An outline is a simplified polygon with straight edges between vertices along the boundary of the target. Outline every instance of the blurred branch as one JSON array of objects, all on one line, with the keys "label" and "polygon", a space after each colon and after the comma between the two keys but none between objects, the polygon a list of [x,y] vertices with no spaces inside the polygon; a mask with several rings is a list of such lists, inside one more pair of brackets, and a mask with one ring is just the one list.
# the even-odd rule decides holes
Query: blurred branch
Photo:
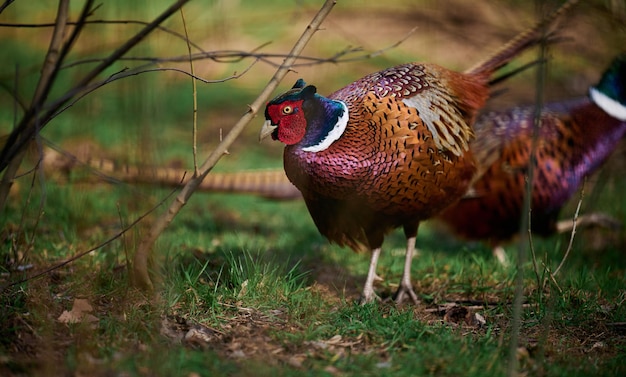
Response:
[{"label": "blurred branch", "polygon": [[93,0],[88,0],[67,42],[61,45],[63,34],[67,21],[67,9],[63,10],[63,4],[67,8],[66,0],[62,0],[57,15],[57,23],[64,28],[56,27],[51,44],[44,68],[33,101],[25,112],[19,124],[13,129],[0,153],[0,172],[5,170],[0,186],[0,212],[2,212],[7,199],[10,186],[22,160],[26,146],[34,137],[58,112],[65,105],[73,98],[86,91],[92,81],[111,65],[118,60],[189,0],[178,0],[106,58],[101,61],[99,65],[86,74],[76,85],[55,100],[50,103],[46,103],[47,96],[53,84],[62,63],[83,28],[87,18],[93,11]]},{"label": "blurred branch", "polygon": [[[160,58],[150,57],[128,57],[120,58],[119,61],[137,61],[150,62],[150,64],[174,63],[178,62],[182,63],[192,61],[208,59],[220,63],[237,63],[247,58],[251,58],[262,61],[274,67],[281,67],[280,63],[273,62],[271,59],[284,59],[290,56],[279,53],[262,53],[256,52],[270,43],[266,43],[250,51],[234,50],[223,50],[203,52],[194,54]],[[362,47],[348,47],[326,58],[306,56],[298,56],[298,60],[305,61],[304,63],[293,63],[293,67],[309,66],[318,64],[329,63],[340,63],[358,61],[373,58],[379,56],[392,49],[396,48],[411,36],[415,32],[416,28],[414,28],[402,38],[390,45],[375,51],[367,53],[363,53],[354,57],[345,57],[349,55],[363,52]],[[64,69],[79,65],[99,62],[102,59],[83,59],[63,66]]]},{"label": "blurred branch", "polygon": [[125,69],[113,74],[106,79],[92,84],[87,87],[81,89],[80,94],[73,97],[72,101],[66,104],[66,105],[59,109],[57,113],[53,114],[51,118],[54,118],[72,106],[87,95],[100,88],[110,83],[130,76],[134,76],[146,73],[162,71],[172,71],[184,74],[189,76],[195,80],[197,80],[207,84],[220,83],[240,78],[248,72],[256,62],[254,62],[246,68],[240,73],[236,72],[229,76],[220,79],[208,80],[181,69],[173,68],[157,68],[151,69],[131,70]]},{"label": "blurred branch", "polygon": [[[518,343],[522,326],[522,315],[524,299],[524,266],[526,262],[529,240],[532,236],[531,231],[532,192],[534,181],[537,148],[539,140],[539,130],[541,123],[541,112],[544,102],[546,79],[546,73],[547,38],[542,38],[539,48],[539,55],[536,61],[540,63],[536,71],[534,111],[530,156],[528,161],[521,225],[519,232],[521,236],[518,242],[518,254],[516,270],[514,295],[510,325],[509,351],[507,369],[507,377],[513,377],[520,375],[519,362],[517,357]],[[547,25],[543,22],[541,31],[544,36],[548,33]],[[528,238],[523,237],[528,234]]]},{"label": "blurred branch", "polygon": [[[198,45],[194,43],[186,36],[161,26],[156,26],[157,29],[176,36],[183,40],[190,46],[202,52],[192,54],[190,47],[188,55],[158,58],[154,57],[121,57],[116,60],[120,62],[148,62],[142,66],[120,71],[99,82],[81,88],[77,87],[67,93],[73,100],[60,108],[50,118],[54,118],[88,94],[109,83],[123,78],[149,72],[162,71],[175,71],[189,76],[204,83],[218,83],[239,78],[244,74],[255,64],[260,61],[277,68],[281,64],[270,59],[286,59],[289,55],[278,53],[263,53],[257,52],[270,43],[265,43],[250,51],[233,50],[205,51]],[[220,63],[237,63],[249,58],[254,59],[252,63],[242,72],[224,78],[211,80],[202,78],[182,69],[174,68],[145,68],[150,66],[168,63],[182,63],[208,59]],[[402,38],[391,45],[372,52],[351,56],[364,51],[361,47],[348,47],[326,58],[306,56],[298,56],[299,63],[294,63],[291,67],[299,67],[330,63],[344,63],[374,58],[398,46],[405,41],[416,31],[415,27]],[[58,69],[68,69],[79,65],[95,63],[102,63],[106,59],[98,58],[79,60],[61,65]],[[87,21],[83,24],[109,23],[114,24],[150,24],[140,21],[113,21],[98,20],[94,21]],[[0,27],[48,27],[52,24],[45,23],[41,24],[20,24],[0,23]],[[10,93],[15,99],[19,100],[12,89],[0,82],[0,87]],[[26,111],[26,107],[19,101],[22,108]],[[75,25],[75,22],[68,22],[67,25]]]},{"label": "blurred branch", "polygon": [[[0,80],[0,88],[4,90],[8,93],[15,105],[25,112],[28,106],[26,102],[21,98],[17,92],[19,74],[17,69],[13,74],[14,76],[14,87],[12,88],[6,83]],[[4,145],[0,145],[0,149],[1,147]]]},{"label": "blurred branch", "polygon": [[7,0],[1,5],[0,6],[0,14],[12,3],[15,1],[13,0]]},{"label": "blurred branch", "polygon": [[[189,61],[190,67],[190,75],[192,79],[192,96],[193,100],[192,117],[192,152],[193,156],[194,176],[200,175],[199,174],[197,162],[197,111],[197,88],[194,67],[193,61],[190,57]],[[180,12],[183,26],[185,34],[185,39],[187,42],[188,55],[191,57],[191,46],[189,42],[189,38],[186,24],[183,10],[181,8]]]},{"label": "blurred branch", "polygon": [[148,264],[153,246],[157,239],[178,213],[201,183],[204,178],[212,169],[249,122],[255,117],[259,110],[267,101],[280,82],[289,71],[308,42],[317,31],[322,22],[330,12],[335,4],[336,0],[327,0],[295,44],[290,52],[269,82],[256,99],[249,107],[248,111],[244,114],[222,141],[212,152],[200,168],[200,175],[193,177],[184,187],[165,213],[164,213],[154,222],[147,235],[143,238],[135,255],[133,268],[135,285],[144,289],[150,290],[154,287],[150,277]]},{"label": "blurred branch", "polygon": [[[63,38],[65,31],[69,8],[69,0],[61,0],[59,4],[55,26],[48,50],[45,58],[39,82],[38,83],[30,106],[27,110],[21,123],[9,136],[2,150],[2,154],[12,147],[19,134],[20,129],[29,127],[34,129],[38,126],[34,114],[41,106],[48,93],[57,71],[57,68],[63,56],[62,51]],[[27,148],[21,148],[16,151],[14,156],[6,162],[5,166],[7,168],[0,182],[0,213],[3,212],[14,177],[20,165]],[[78,32],[78,25],[73,34]]]},{"label": "blurred branch", "polygon": [[569,241],[568,246],[560,263],[556,269],[551,273],[551,277],[554,279],[558,273],[565,263],[566,260],[572,249],[578,220],[581,206],[584,196],[585,192],[584,187],[587,179],[585,179],[582,186],[580,196],[575,213],[572,220],[572,227]]},{"label": "blurred branch", "polygon": [[[147,26],[149,23],[144,21],[134,20],[91,20],[84,23],[85,24],[96,24],[117,25],[121,24],[123,25],[134,24]],[[185,41],[191,46],[202,52],[205,52],[201,47],[186,37],[175,31],[159,25],[155,28]],[[0,27],[23,28],[35,28],[52,27],[55,25],[51,23],[30,24],[18,23],[0,23]],[[67,22],[67,25],[76,25],[76,22]]]}]

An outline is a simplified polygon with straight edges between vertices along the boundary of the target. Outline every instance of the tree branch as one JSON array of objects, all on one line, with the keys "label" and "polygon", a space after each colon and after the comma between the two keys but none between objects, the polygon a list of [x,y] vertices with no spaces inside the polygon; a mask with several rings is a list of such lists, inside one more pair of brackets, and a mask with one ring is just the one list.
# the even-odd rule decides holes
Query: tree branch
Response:
[{"label": "tree branch", "polygon": [[[56,112],[74,96],[89,85],[92,80],[93,80],[112,64],[118,60],[169,17],[181,7],[190,0],[179,0],[172,5],[100,63],[100,64],[88,73],[71,89],[61,96],[55,101],[43,108],[31,109],[32,113],[29,117],[25,116],[19,126],[10,134],[10,139],[5,147],[0,153],[0,171],[4,170],[8,164],[34,135],[38,129],[31,124],[33,118],[35,117],[36,123],[43,126],[53,117]],[[46,110],[45,115],[40,113]]]},{"label": "tree branch", "polygon": [[200,175],[193,177],[185,186],[166,211],[154,222],[147,235],[143,238],[135,255],[133,268],[135,285],[146,290],[154,289],[150,276],[148,263],[155,241],[171,222],[186,203],[205,177],[211,170],[249,122],[254,118],[259,110],[267,101],[280,82],[289,71],[301,52],[330,12],[335,4],[336,0],[327,0],[313,19],[294,46],[288,56],[253,103],[249,107],[248,111],[244,114],[222,141],[209,156],[200,168]]},{"label": "tree branch", "polygon": [[[2,151],[8,150],[20,135],[20,126],[24,127],[29,126],[36,129],[38,126],[34,119],[34,114],[41,106],[47,95],[56,74],[56,69],[62,56],[61,49],[65,32],[69,9],[69,0],[61,0],[59,4],[55,26],[39,80],[29,108],[24,115],[26,122],[22,121],[18,127],[10,134]],[[7,169],[0,182],[0,214],[4,211],[8,194],[13,182],[14,177],[20,165],[24,155],[26,148],[16,149],[15,156],[6,165]]]},{"label": "tree branch", "polygon": [[[84,23],[85,24],[95,24],[116,25],[123,24],[121,25],[135,24],[148,26],[150,24],[144,21],[136,20],[91,20]],[[21,23],[0,23],[0,27],[21,28],[41,28],[54,26],[54,24],[48,23],[29,24]],[[176,37],[182,39],[193,47],[202,52],[205,52],[201,47],[186,37],[175,31],[159,25],[157,29]],[[76,22],[68,22],[67,25],[76,25]]]}]

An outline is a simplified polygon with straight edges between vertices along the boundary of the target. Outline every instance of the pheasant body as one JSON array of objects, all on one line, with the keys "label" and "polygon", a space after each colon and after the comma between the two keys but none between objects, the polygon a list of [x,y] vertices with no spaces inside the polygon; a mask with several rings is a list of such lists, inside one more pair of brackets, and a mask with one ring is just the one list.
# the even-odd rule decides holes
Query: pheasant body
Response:
[{"label": "pheasant body", "polygon": [[[601,166],[623,137],[626,130],[626,54],[616,58],[597,86],[590,89],[591,97],[548,104],[541,111],[539,132],[536,146],[531,204],[531,229],[538,235],[547,236],[556,232],[557,218],[562,207],[580,187],[584,178]],[[471,146],[481,164],[486,165],[484,173],[472,186],[468,195],[439,216],[454,232],[465,238],[486,240],[496,245],[513,237],[519,230],[532,144],[535,110],[532,105],[496,112],[490,112],[480,117],[475,125],[476,139]]]},{"label": "pheasant body", "polygon": [[[326,124],[318,126],[323,132],[312,132],[300,142],[286,147],[284,155],[285,171],[292,182],[300,189],[320,231],[332,241],[357,249],[379,247],[386,232],[398,226],[413,224],[432,216],[463,194],[474,172],[473,162],[467,150],[471,130],[455,106],[448,105],[438,98],[442,108],[447,107],[457,123],[449,131],[443,123],[431,122],[451,135],[462,135],[456,139],[444,140],[434,135],[419,117],[428,118],[426,110],[407,106],[405,102],[413,103],[408,95],[427,90],[434,85],[409,72],[424,72],[424,66],[403,65],[368,76],[325,98],[311,92],[303,110],[311,114],[325,114],[345,111],[339,103],[344,103],[351,117],[339,138],[323,149],[318,147],[331,131],[343,127],[336,121],[332,128]],[[319,119],[315,116],[307,115],[307,126],[313,129]],[[395,86],[390,77],[403,79],[407,84]],[[461,155],[440,148],[437,143],[446,144]],[[296,88],[295,93],[299,94],[304,90],[314,90]],[[331,115],[331,122],[342,117]],[[286,106],[292,106],[292,102],[287,99]]]},{"label": "pheasant body", "polygon": [[495,55],[467,73],[455,72],[433,64],[421,63],[403,64],[368,75],[325,97],[318,94],[316,88],[298,80],[292,89],[269,102],[265,111],[266,121],[261,133],[261,138],[269,136],[284,143],[284,168],[289,179],[301,192],[311,216],[320,232],[332,242],[348,246],[355,250],[371,249],[372,257],[362,296],[363,302],[373,301],[376,297],[373,290],[376,266],[385,234],[397,227],[403,227],[407,242],[404,270],[395,300],[400,303],[407,297],[417,303],[417,297],[410,282],[410,270],[419,223],[435,215],[462,197],[469,185],[476,170],[469,144],[473,136],[472,124],[489,95],[489,80],[495,71],[529,46],[539,41],[542,27],[535,27],[506,45]]},{"label": "pheasant body", "polygon": [[[447,91],[428,70],[428,66],[410,64],[396,67],[370,75],[327,97],[316,94],[316,89],[299,80],[292,90],[269,103],[266,114],[270,122],[280,124],[272,133],[273,137],[287,144],[284,154],[285,172],[291,181],[301,192],[318,230],[331,241],[358,250],[367,249],[380,250],[385,234],[397,227],[402,226],[408,239],[415,240],[419,222],[431,217],[462,196],[470,182],[475,170],[468,146],[472,133],[469,125],[477,111],[472,105],[485,103],[488,87],[482,77],[462,82],[467,86],[476,86],[471,93],[480,93],[481,98],[472,102],[453,102],[460,97]],[[413,301],[418,300],[408,282],[404,287]],[[365,301],[371,301],[373,293],[365,289]]]}]

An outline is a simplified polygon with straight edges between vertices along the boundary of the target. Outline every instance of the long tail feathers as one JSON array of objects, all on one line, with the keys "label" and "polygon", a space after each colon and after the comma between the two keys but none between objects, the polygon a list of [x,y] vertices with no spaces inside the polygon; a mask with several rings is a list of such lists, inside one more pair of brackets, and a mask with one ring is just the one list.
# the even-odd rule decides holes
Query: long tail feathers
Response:
[{"label": "long tail feathers", "polygon": [[522,51],[541,42],[546,36],[551,25],[574,5],[579,1],[575,0],[568,0],[560,7],[548,16],[530,28],[522,32],[515,37],[490,56],[464,72],[473,75],[480,75],[488,78],[494,72],[506,64]]},{"label": "long tail feathers", "polygon": [[255,170],[231,172],[225,173],[213,172],[205,177],[199,188],[204,191],[216,191],[247,194],[250,194],[276,200],[287,200],[299,198],[301,195],[297,188],[290,182],[282,169],[266,169],[262,170]]},{"label": "long tail feathers", "polygon": [[[63,180],[71,179],[72,182],[101,182],[141,184],[145,184],[166,187],[178,187],[185,184],[192,177],[192,172],[182,168],[146,166],[136,166],[117,163],[109,159],[97,158],[87,158],[81,161],[71,154],[56,151],[46,147],[43,161],[44,169],[49,172],[51,177]],[[301,194],[289,180],[282,169],[261,169],[233,172],[212,172],[205,177],[198,189],[205,192],[247,194],[277,200],[288,200],[300,198]]]}]

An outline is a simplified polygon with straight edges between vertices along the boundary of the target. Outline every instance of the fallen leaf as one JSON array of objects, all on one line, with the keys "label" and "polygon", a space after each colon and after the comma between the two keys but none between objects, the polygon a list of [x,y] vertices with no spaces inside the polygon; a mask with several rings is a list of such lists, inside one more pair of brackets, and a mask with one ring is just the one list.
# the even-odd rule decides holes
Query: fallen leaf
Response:
[{"label": "fallen leaf", "polygon": [[247,292],[248,282],[247,278],[241,285],[241,287],[240,291],[237,296],[237,298],[239,298],[244,297]]},{"label": "fallen leaf", "polygon": [[90,323],[97,322],[98,318],[88,313],[93,312],[93,308],[86,299],[75,299],[71,311],[66,310],[58,317],[58,321],[62,323],[76,323],[85,322]]},{"label": "fallen leaf", "polygon": [[185,334],[183,339],[183,343],[193,348],[205,348],[212,342],[219,340],[218,334],[204,327],[198,326],[194,326]]}]

